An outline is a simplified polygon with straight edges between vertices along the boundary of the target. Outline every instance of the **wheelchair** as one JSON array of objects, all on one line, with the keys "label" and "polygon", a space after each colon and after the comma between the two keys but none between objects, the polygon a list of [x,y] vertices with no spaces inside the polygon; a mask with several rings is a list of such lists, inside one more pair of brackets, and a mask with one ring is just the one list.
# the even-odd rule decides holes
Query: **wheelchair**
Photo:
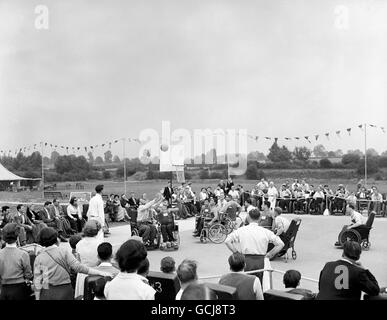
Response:
[{"label": "wheelchair", "polygon": [[160,250],[167,251],[171,251],[178,250],[178,249],[180,246],[180,242],[179,227],[177,223],[175,222],[174,221],[173,232],[173,237],[175,240],[175,245],[168,246],[168,243],[164,244],[162,237],[161,229],[161,225],[158,221],[157,223],[157,234],[156,238],[158,239],[158,248],[159,246]]},{"label": "wheelchair", "polygon": [[204,220],[204,225],[200,235],[200,240],[203,244],[209,240],[214,243],[219,244],[224,242],[229,234],[233,231],[237,229],[243,222],[241,218],[234,213],[235,217],[227,213],[221,213],[220,211],[218,221],[210,226],[209,223],[212,219],[210,218]]},{"label": "wheelchair", "polygon": [[286,233],[282,236],[280,236],[284,243],[284,246],[278,254],[270,260],[276,259],[274,258],[285,256],[285,262],[288,262],[288,250],[291,249],[291,256],[293,260],[297,260],[297,254],[294,247],[295,245],[295,240],[301,223],[301,219],[297,218],[296,218],[291,221],[291,222],[289,227]]},{"label": "wheelchair", "polygon": [[370,229],[371,231],[373,223],[375,216],[375,212],[371,212],[365,224],[359,227],[347,230],[342,230],[339,235],[338,237],[338,241],[341,247],[343,246],[346,241],[354,241],[358,242],[361,246],[363,250],[369,250],[371,246],[371,243],[369,239]]}]

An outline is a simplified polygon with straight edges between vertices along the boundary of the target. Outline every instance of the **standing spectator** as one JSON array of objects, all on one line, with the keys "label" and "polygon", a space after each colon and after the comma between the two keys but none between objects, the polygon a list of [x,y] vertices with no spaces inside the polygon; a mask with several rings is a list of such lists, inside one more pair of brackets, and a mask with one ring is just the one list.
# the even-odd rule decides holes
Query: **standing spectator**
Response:
[{"label": "standing spectator", "polygon": [[104,186],[102,185],[98,185],[95,187],[96,195],[90,199],[89,206],[87,214],[88,219],[93,220],[97,220],[100,224],[102,228],[99,232],[98,236],[102,243],[104,236],[105,220],[104,207],[104,203],[102,197],[102,192],[104,188]]},{"label": "standing spectator", "polygon": [[268,196],[268,200],[270,203],[270,207],[272,210],[274,209],[276,205],[276,201],[278,197],[278,191],[276,187],[275,188],[274,184],[272,180],[269,185],[269,187],[267,192]]},{"label": "standing spectator", "polygon": [[233,185],[234,187],[234,183],[231,177],[229,177],[226,184],[225,191],[224,189],[225,194],[227,194],[231,191],[232,187]]},{"label": "standing spectator", "polygon": [[162,259],[160,263],[160,271],[167,274],[172,273],[176,271],[175,265],[175,261],[172,257],[168,256]]},{"label": "standing spectator", "polygon": [[117,252],[116,257],[120,270],[120,273],[111,281],[106,284],[104,292],[107,300],[154,300],[155,290],[143,281],[142,276],[138,275],[137,271],[147,256],[147,252],[145,247],[141,242],[131,239],[122,244]]},{"label": "standing spectator", "polygon": [[296,294],[304,296],[304,300],[314,300],[316,296],[312,291],[306,289],[298,288],[299,284],[300,284],[301,276],[300,272],[296,270],[288,270],[284,275],[283,279],[283,283],[284,283],[286,289],[291,289],[287,291],[287,293]]},{"label": "standing spectator", "polygon": [[[80,262],[88,267],[97,267],[99,263],[97,252],[97,248],[102,242],[98,234],[101,229],[101,226],[97,220],[90,220],[85,224],[83,232],[83,239],[78,242],[76,246],[76,250],[80,257]],[[84,281],[87,275],[80,273],[77,276],[75,291],[75,299],[79,296],[83,295],[84,289]]]},{"label": "standing spectator", "polygon": [[[254,209],[248,213],[247,219],[249,224],[238,229],[229,234],[225,243],[229,250],[234,253],[239,252],[245,256],[246,264],[244,271],[247,271],[263,269],[264,265],[264,259],[266,256],[269,260],[273,257],[283,248],[284,244],[280,238],[271,231],[258,225],[260,214],[258,210]],[[269,243],[273,243],[274,248],[268,252],[267,251]],[[259,273],[258,276],[262,284],[262,273]]]},{"label": "standing spectator", "polygon": [[176,296],[176,300],[181,300],[181,297],[184,291],[187,286],[193,283],[197,283],[198,278],[197,273],[197,265],[196,261],[185,259],[179,266],[177,270],[177,275],[180,282],[181,289],[179,291]]},{"label": "standing spectator", "polygon": [[18,248],[16,243],[17,241],[20,228],[16,223],[8,223],[3,229],[3,239],[6,244],[5,248],[0,250],[0,273],[1,285],[0,300],[27,300],[30,293],[25,280],[31,280],[33,275],[32,274],[29,255],[28,253]]},{"label": "standing spectator", "polygon": [[317,300],[360,300],[361,296],[361,291],[371,296],[377,296],[380,291],[379,286],[375,278],[368,269],[364,268],[359,261],[361,253],[361,248],[360,244],[354,241],[348,241],[344,243],[343,250],[342,259],[327,263],[324,267],[320,274],[319,281],[319,292],[317,296]]},{"label": "standing spectator", "polygon": [[231,273],[228,274],[221,277],[219,284],[234,287],[237,289],[238,300],[263,300],[263,295],[261,283],[258,277],[252,275],[242,274],[245,267],[245,258],[243,254],[236,252],[231,255],[228,260],[230,267]]},{"label": "standing spectator", "polygon": [[374,211],[378,214],[379,214],[382,206],[383,201],[383,197],[381,193],[378,190],[376,186],[373,186],[372,189],[371,198],[370,211]]},{"label": "standing spectator", "polygon": [[77,198],[75,197],[71,197],[69,204],[67,207],[67,215],[66,217],[70,224],[72,229],[76,231],[77,232],[81,232],[81,231],[83,227],[83,221],[82,214],[78,205]]},{"label": "standing spectator", "polygon": [[171,182],[170,181],[166,184],[168,185],[164,188],[163,194],[164,198],[168,201],[169,204],[171,204],[173,191]]},{"label": "standing spectator", "polygon": [[90,275],[111,276],[111,274],[90,268],[80,262],[74,257],[70,251],[63,247],[59,247],[58,240],[58,234],[55,229],[47,227],[42,230],[40,234],[40,245],[45,247],[37,256],[34,263],[34,277],[35,295],[37,300],[74,300],[74,292],[71,283],[70,277],[71,269],[78,273],[82,273]]}]

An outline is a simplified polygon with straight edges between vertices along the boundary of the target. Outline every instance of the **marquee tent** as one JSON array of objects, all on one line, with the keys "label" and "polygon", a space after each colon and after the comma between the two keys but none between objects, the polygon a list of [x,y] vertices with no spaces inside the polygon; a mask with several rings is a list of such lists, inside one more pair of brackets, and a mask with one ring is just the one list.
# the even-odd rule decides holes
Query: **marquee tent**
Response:
[{"label": "marquee tent", "polygon": [[7,169],[0,163],[0,181],[15,181],[34,180],[38,180],[36,179],[32,179],[21,177],[11,172]]}]

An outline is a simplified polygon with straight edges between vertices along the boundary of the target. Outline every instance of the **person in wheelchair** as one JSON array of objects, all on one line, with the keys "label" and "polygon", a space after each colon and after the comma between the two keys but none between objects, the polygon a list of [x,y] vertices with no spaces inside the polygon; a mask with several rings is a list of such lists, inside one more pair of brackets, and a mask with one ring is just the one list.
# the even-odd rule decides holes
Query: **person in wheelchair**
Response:
[{"label": "person in wheelchair", "polygon": [[157,214],[157,219],[160,224],[160,226],[163,242],[161,248],[162,249],[174,247],[172,248],[178,248],[177,239],[174,238],[173,233],[175,225],[174,222],[174,212],[176,212],[180,209],[176,208],[169,208],[169,201],[165,198],[160,205],[156,210]]},{"label": "person in wheelchair", "polygon": [[285,235],[288,230],[290,225],[290,221],[286,218],[282,216],[282,210],[279,206],[274,209],[274,214],[273,231],[275,235],[279,236],[281,240],[285,243],[287,242],[287,239],[285,239]]},{"label": "person in wheelchair", "polygon": [[210,202],[212,199],[212,203],[215,207],[215,203],[213,198],[210,199],[206,198],[203,202],[203,204],[199,215],[196,216],[195,227],[195,229],[193,235],[195,237],[201,236],[200,235],[204,226],[204,222],[207,221],[207,222],[211,221],[214,217],[214,215],[211,209]]},{"label": "person in wheelchair", "polygon": [[[357,231],[361,234],[363,234],[365,229],[366,229],[365,222],[363,217],[360,213],[355,210],[356,206],[356,204],[352,203],[348,203],[346,209],[348,214],[349,213],[350,215],[351,223],[352,224],[343,226],[342,231],[353,229]],[[339,244],[338,240],[335,244],[335,246],[340,246],[340,242]]]},{"label": "person in wheelchair", "polygon": [[300,187],[296,187],[296,189],[294,192],[294,207],[295,213],[300,212],[304,212],[304,210],[306,202],[306,198],[305,193],[301,187],[299,186]]},{"label": "person in wheelchair", "polygon": [[138,208],[137,224],[139,235],[143,239],[143,243],[149,248],[154,248],[154,241],[156,237],[157,233],[157,229],[153,223],[153,207],[158,206],[163,200],[163,198],[159,193],[156,198],[151,201],[144,199],[140,199],[140,205]]}]

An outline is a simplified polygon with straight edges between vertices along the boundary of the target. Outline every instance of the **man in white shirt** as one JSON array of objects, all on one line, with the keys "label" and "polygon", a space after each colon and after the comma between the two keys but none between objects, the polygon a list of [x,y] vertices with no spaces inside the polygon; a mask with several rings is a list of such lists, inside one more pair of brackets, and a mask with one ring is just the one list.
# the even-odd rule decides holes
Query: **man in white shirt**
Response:
[{"label": "man in white shirt", "polygon": [[[248,213],[247,219],[249,224],[238,229],[229,234],[225,242],[226,245],[232,253],[239,252],[245,255],[246,261],[246,265],[244,271],[258,270],[264,268],[264,261],[265,255],[269,260],[273,257],[283,248],[284,244],[280,238],[273,233],[273,232],[258,225],[260,214],[258,210],[254,209]],[[274,245],[273,249],[268,252],[266,251],[270,242]],[[262,284],[262,279],[263,273],[259,273],[257,274]]]},{"label": "man in white shirt", "polygon": [[234,201],[238,201],[239,197],[239,192],[236,190],[234,184],[233,186],[232,184],[231,189],[228,194],[229,194]]},{"label": "man in white shirt", "polygon": [[[362,229],[366,228],[365,227],[364,222],[365,224],[364,218],[361,213],[360,213],[356,211],[355,210],[356,205],[352,203],[348,203],[346,207],[346,212],[350,214],[351,222],[351,223],[352,224],[343,226],[342,231],[347,230],[353,229],[359,232],[360,233],[362,233]],[[334,246],[340,246],[340,243],[337,241]]]},{"label": "man in white shirt", "polygon": [[290,221],[286,218],[282,216],[282,210],[279,206],[274,209],[274,231],[276,235],[280,237],[283,242],[285,243],[286,239],[285,240],[285,235],[288,230],[290,225]]},{"label": "man in white shirt", "polygon": [[107,300],[154,300],[156,291],[149,285],[143,281],[144,277],[136,273],[147,256],[147,252],[144,245],[140,242],[136,240],[131,239],[122,244],[116,254],[116,258],[121,272],[111,281],[106,284],[104,291],[105,296]]},{"label": "man in white shirt", "polygon": [[372,210],[379,214],[382,206],[383,201],[383,197],[381,193],[380,194],[376,186],[374,186],[372,187],[371,200],[370,208],[371,212]]},{"label": "man in white shirt", "polygon": [[257,185],[258,189],[260,189],[262,191],[266,189],[268,189],[269,185],[268,184],[265,180],[265,179],[262,178],[260,182]]},{"label": "man in white shirt", "polygon": [[276,187],[275,188],[274,184],[272,180],[269,185],[268,192],[268,201],[269,201],[271,205],[270,206],[271,209],[274,209],[276,205],[276,201],[278,197],[278,191]]},{"label": "man in white shirt", "polygon": [[151,201],[142,199],[140,199],[140,204],[138,208],[137,223],[139,234],[142,238],[145,245],[150,249],[154,249],[154,240],[157,234],[157,230],[153,223],[153,215],[152,211],[154,207],[158,206],[163,200],[163,198],[159,193],[156,198]]},{"label": "man in white shirt", "polygon": [[98,234],[97,237],[102,241],[103,241],[104,235],[105,221],[104,204],[102,197],[102,193],[104,186],[102,185],[98,185],[95,187],[96,195],[90,199],[89,206],[87,214],[88,219],[90,219],[98,221],[101,225],[101,229]]}]

